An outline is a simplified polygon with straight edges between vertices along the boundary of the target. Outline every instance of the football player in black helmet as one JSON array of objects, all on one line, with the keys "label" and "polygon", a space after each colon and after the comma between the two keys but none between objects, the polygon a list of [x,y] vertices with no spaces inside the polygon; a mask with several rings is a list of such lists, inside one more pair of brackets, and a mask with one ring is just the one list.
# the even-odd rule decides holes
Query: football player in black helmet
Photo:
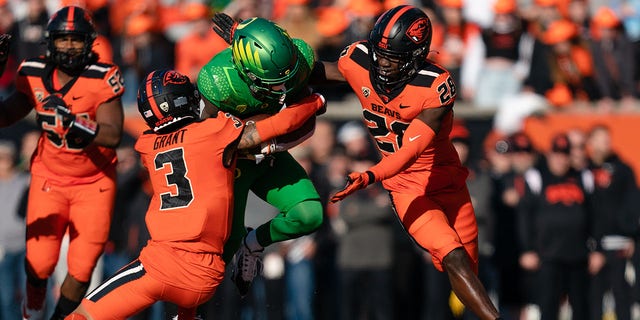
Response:
[{"label": "football player in black helmet", "polygon": [[[20,64],[15,81],[17,89],[5,100],[0,102],[0,127],[9,126],[25,117],[33,110],[41,133],[36,151],[30,163],[31,181],[26,217],[26,294],[22,307],[23,319],[42,320],[48,280],[58,262],[61,245],[67,230],[69,230],[69,248],[67,252],[68,272],[61,286],[59,299],[51,319],[62,319],[76,308],[88,289],[94,268],[107,242],[116,191],[115,172],[117,161],[115,150],[122,136],[124,113],[121,97],[125,89],[119,68],[113,64],[97,62],[97,56],[91,50],[96,34],[88,12],[79,7],[69,6],[61,9],[52,16],[46,30],[47,52],[45,56],[27,59]],[[7,41],[6,36],[0,36],[0,64],[4,64]]]},{"label": "football player in black helmet", "polygon": [[[318,81],[347,81],[360,101],[365,121],[383,157],[381,161],[364,172],[351,172],[347,178],[347,185],[331,198],[331,202],[337,202],[374,182],[381,182],[390,193],[394,208],[407,233],[423,248],[431,254],[434,265],[439,271],[447,272],[453,290],[463,303],[482,320],[499,319],[499,314],[477,276],[478,267],[477,224],[465,181],[468,172],[460,163],[459,158],[449,139],[453,121],[453,107],[457,93],[456,86],[448,71],[427,58],[432,36],[432,26],[429,18],[421,9],[408,5],[400,5],[386,11],[377,20],[367,40],[354,42],[342,52],[337,63],[323,62],[315,65],[311,79]],[[231,23],[214,16],[215,31],[224,36],[227,32],[219,32]]]}]

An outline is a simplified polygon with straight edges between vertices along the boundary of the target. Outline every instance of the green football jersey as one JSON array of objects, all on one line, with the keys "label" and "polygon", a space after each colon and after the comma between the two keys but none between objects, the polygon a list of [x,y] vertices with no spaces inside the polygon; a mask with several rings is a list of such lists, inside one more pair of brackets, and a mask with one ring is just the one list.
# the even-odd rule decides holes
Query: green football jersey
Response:
[{"label": "green football jersey", "polygon": [[[215,56],[200,70],[197,81],[198,88],[202,96],[224,111],[242,119],[258,114],[276,114],[282,107],[277,98],[258,100],[253,96],[247,83],[243,81],[232,60],[232,53],[231,48],[227,48]],[[298,51],[298,57],[303,60],[295,76],[285,83],[285,87],[293,89],[286,95],[285,103],[292,103],[310,94],[308,87],[308,82],[311,70],[315,62],[315,55],[310,45],[300,39],[292,39]]]}]

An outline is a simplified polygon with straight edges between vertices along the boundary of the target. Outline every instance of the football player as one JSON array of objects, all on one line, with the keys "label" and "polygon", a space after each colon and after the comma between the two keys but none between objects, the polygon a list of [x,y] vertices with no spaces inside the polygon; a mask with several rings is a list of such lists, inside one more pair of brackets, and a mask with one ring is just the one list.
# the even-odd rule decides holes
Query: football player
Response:
[{"label": "football player", "polygon": [[134,146],[140,154],[143,165],[147,168],[154,191],[145,219],[151,238],[141,252],[139,258],[120,270],[87,295],[78,309],[65,319],[86,320],[125,319],[145,309],[157,301],[167,301],[178,305],[178,319],[194,319],[196,307],[210,298],[223,278],[225,266],[222,256],[224,244],[231,232],[235,169],[238,150],[255,147],[284,132],[270,129],[280,117],[290,117],[289,113],[307,115],[291,122],[292,126],[299,126],[324,105],[322,98],[315,94],[284,110],[277,116],[261,121],[243,121],[210,105],[206,106],[209,117],[200,121],[200,96],[189,78],[175,71],[166,69],[151,72],[138,89],[138,109],[150,129],[143,133]]},{"label": "football player", "polygon": [[[457,92],[456,86],[447,70],[428,59],[432,35],[431,21],[423,11],[410,5],[400,5],[386,11],[377,20],[367,40],[355,42],[343,51],[337,63],[322,62],[314,67],[314,79],[348,82],[361,103],[364,121],[384,159],[364,172],[349,173],[346,187],[334,195],[330,201],[336,202],[374,182],[381,182],[390,193],[393,205],[404,228],[419,245],[430,253],[437,269],[448,273],[453,290],[465,305],[483,320],[499,318],[499,314],[477,277],[478,260],[477,225],[466,182],[467,170],[463,167],[449,138],[453,119],[453,107]],[[214,18],[214,30],[221,35],[240,31],[218,14]]]},{"label": "football player", "polygon": [[[52,319],[61,319],[75,309],[87,291],[92,272],[107,240],[116,190],[115,177],[116,156],[115,149],[121,139],[123,120],[123,110],[120,98],[125,89],[118,66],[100,62],[92,47],[97,35],[89,13],[80,7],[67,6],[54,13],[45,29],[46,55],[21,62],[16,79],[16,92],[0,103],[0,127],[8,126],[25,117],[31,110],[35,110],[37,123],[42,132],[31,162],[31,184],[28,197],[26,243],[26,296],[22,307],[24,319],[41,319],[48,280],[57,264],[62,240],[68,229],[70,241],[67,258],[68,272],[61,286],[60,295]],[[8,50],[7,38],[1,37],[0,51]],[[0,53],[0,62],[6,62],[5,53]]]},{"label": "football player", "polygon": [[[198,78],[198,88],[207,104],[211,104],[242,119],[247,119],[256,115],[273,115],[287,109],[289,105],[311,95],[308,84],[311,69],[315,61],[313,49],[301,39],[292,39],[282,28],[263,18],[248,19],[239,24],[226,15],[229,28],[223,28],[228,32],[222,37],[232,45],[215,56],[200,72]],[[267,148],[262,156],[269,158],[262,161],[242,158],[238,160],[234,194],[235,200],[233,231],[225,248],[224,261],[229,261],[237,250],[233,279],[241,295],[245,296],[256,273],[256,264],[264,247],[276,242],[292,239],[314,232],[322,223],[323,211],[319,195],[302,166],[287,152],[283,152],[278,148]],[[253,191],[256,195],[281,211],[277,216],[247,233],[244,222],[245,209],[249,190]],[[313,129],[316,117],[312,117],[300,129],[298,138],[303,139],[309,136],[307,128]],[[291,128],[291,120],[281,120],[277,125]],[[296,140],[290,136],[286,139]]]}]

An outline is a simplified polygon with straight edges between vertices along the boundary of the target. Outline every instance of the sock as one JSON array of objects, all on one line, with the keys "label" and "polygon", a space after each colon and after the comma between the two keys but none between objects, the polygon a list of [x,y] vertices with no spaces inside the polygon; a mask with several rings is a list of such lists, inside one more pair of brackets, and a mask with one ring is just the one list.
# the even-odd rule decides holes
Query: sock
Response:
[{"label": "sock", "polygon": [[256,230],[254,229],[249,232],[246,236],[244,242],[246,247],[252,252],[256,252],[261,251],[265,248],[259,244],[256,235]]},{"label": "sock", "polygon": [[76,309],[80,303],[80,302],[73,301],[67,298],[61,294],[59,300],[55,308],[54,314],[52,315],[51,320],[62,320]]},{"label": "sock", "polygon": [[33,310],[42,310],[44,305],[44,301],[46,296],[47,286],[47,280],[38,279],[37,281],[28,280],[26,286],[26,308]]}]

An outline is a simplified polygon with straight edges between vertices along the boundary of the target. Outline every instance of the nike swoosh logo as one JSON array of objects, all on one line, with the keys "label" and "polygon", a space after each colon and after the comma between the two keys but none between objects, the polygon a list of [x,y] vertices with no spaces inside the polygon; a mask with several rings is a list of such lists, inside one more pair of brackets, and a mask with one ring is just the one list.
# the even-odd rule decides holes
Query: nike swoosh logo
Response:
[{"label": "nike swoosh logo", "polygon": [[77,100],[82,98],[82,96],[72,96],[72,100]]},{"label": "nike swoosh logo", "polygon": [[109,190],[109,188],[99,188],[99,192],[105,192]]},{"label": "nike swoosh logo", "polygon": [[416,135],[418,136],[411,137],[409,138],[409,142],[412,142],[419,138],[421,135]]},{"label": "nike swoosh logo", "polygon": [[401,109],[402,109],[410,107],[410,106],[400,104],[399,107]]}]

